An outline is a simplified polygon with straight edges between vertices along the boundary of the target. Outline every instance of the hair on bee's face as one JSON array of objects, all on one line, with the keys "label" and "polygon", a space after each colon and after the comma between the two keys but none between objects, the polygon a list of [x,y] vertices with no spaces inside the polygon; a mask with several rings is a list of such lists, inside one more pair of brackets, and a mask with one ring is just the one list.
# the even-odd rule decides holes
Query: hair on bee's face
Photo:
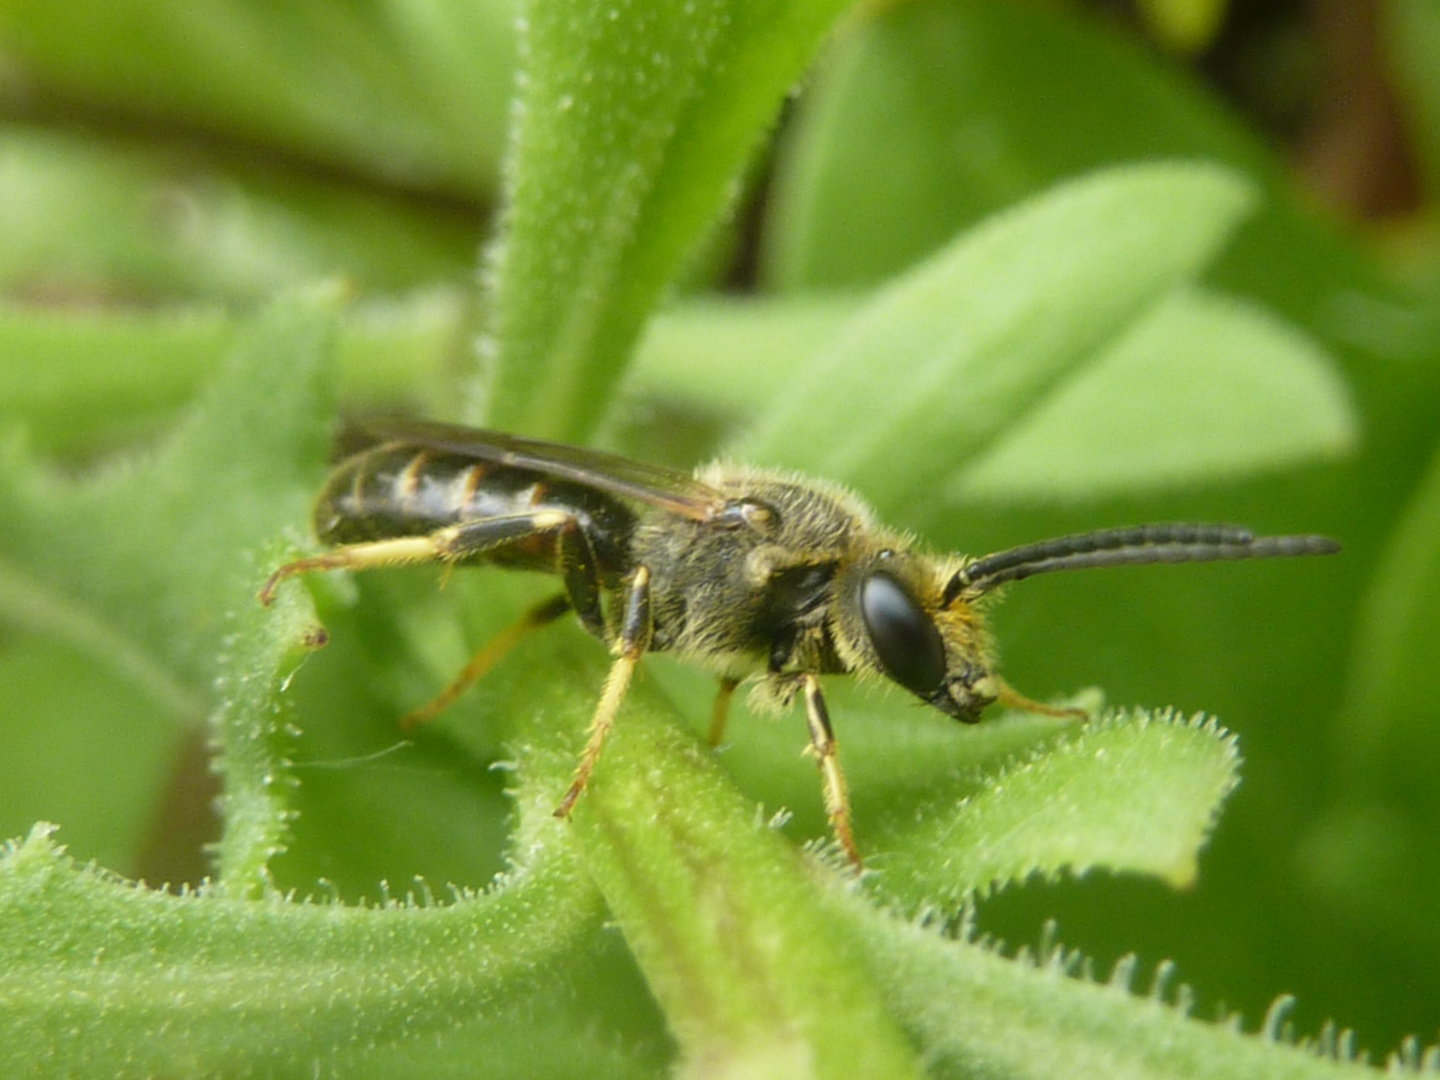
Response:
[{"label": "hair on bee's face", "polygon": [[1112,566],[1195,562],[1328,553],[1338,550],[1336,542],[1320,536],[1258,537],[1242,527],[1208,524],[1162,524],[1077,534],[1005,550],[979,559],[964,561],[954,571],[921,554],[884,548],[852,569],[848,585],[851,610],[850,634],[860,636],[858,650],[871,669],[947,715],[972,723],[1002,691],[1003,683],[992,671],[988,635],[972,603],[1002,586],[1039,574]]}]

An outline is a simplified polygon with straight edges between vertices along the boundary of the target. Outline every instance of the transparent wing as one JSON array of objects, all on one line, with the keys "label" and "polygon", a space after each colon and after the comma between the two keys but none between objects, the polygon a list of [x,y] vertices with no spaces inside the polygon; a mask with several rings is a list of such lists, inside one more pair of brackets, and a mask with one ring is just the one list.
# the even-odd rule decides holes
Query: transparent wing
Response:
[{"label": "transparent wing", "polygon": [[487,430],[433,422],[391,419],[363,423],[344,437],[348,449],[388,443],[432,449],[575,482],[619,496],[658,506],[691,519],[707,520],[725,504],[718,492],[682,471],[632,460],[610,453]]}]

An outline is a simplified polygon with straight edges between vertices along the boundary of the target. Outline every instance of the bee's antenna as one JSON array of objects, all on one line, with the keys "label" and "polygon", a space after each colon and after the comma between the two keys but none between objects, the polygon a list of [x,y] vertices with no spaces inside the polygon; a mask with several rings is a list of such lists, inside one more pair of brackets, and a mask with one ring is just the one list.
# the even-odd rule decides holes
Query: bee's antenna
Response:
[{"label": "bee's antenna", "polygon": [[1077,569],[1159,563],[1178,563],[1338,553],[1341,545],[1330,538],[1312,535],[1257,537],[1243,526],[1181,523],[1147,525],[1078,534],[1018,547],[979,558],[958,571],[946,591],[949,596],[978,596],[1007,583],[1038,574]]}]

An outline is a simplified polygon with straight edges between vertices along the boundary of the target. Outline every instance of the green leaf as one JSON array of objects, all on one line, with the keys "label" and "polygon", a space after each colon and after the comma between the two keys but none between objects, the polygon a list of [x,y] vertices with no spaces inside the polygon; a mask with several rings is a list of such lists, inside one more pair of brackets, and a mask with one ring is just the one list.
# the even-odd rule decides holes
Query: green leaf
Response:
[{"label": "green leaf", "polygon": [[713,296],[686,298],[662,310],[649,324],[626,380],[626,396],[696,411],[709,410],[734,423],[767,407],[791,375],[832,337],[836,325],[850,318],[863,301],[860,297],[816,295],[788,297],[742,298]]},{"label": "green leaf", "polygon": [[186,3],[170,0],[140,0],[134,3],[80,2],[61,9],[24,0],[0,6],[0,36],[9,62],[39,88],[93,110],[98,116],[137,115],[268,149],[269,154],[363,172],[388,182],[477,196],[493,186],[502,147],[513,61],[512,11],[508,3],[429,0],[373,5],[314,0],[270,6],[223,0]]},{"label": "green leaf", "polygon": [[[157,310],[113,309],[51,311],[16,305],[0,305],[0,423],[20,423],[34,450],[76,455],[163,430],[220,370],[247,326],[245,317],[210,306],[169,307]],[[466,328],[465,301],[457,290],[442,287],[400,298],[373,299],[354,303],[343,312],[338,329],[338,395],[356,408],[394,408],[397,399],[444,399],[447,365],[455,363]]]},{"label": "green leaf", "polygon": [[[1352,454],[1359,440],[1358,418],[1331,359],[1303,335],[1253,305],[1201,289],[1179,289],[1137,320],[1114,346],[1099,353],[1008,425],[991,447],[937,488],[951,501],[1033,503],[1096,500],[1217,481],[1231,481]],[[818,295],[764,300],[680,302],[657,318],[647,335],[626,390],[640,401],[715,417],[728,426],[771,405],[808,356],[819,353],[864,303],[858,298]]]},{"label": "green leaf", "polygon": [[[0,618],[0,684],[7,688],[0,719],[0,837],[21,835],[37,820],[67,821],[66,835],[75,850],[105,866],[133,870],[149,851],[156,826],[156,793],[165,790],[178,762],[204,738],[189,735],[177,726],[177,717],[202,717],[203,706],[141,650],[120,641],[82,609],[60,610],[51,593],[32,594],[17,621],[14,601],[28,590],[8,565],[0,573],[0,594],[6,607]],[[156,859],[144,871],[164,881],[182,876],[172,869],[180,860]],[[81,651],[63,644],[68,639],[96,633],[102,638]],[[102,666],[95,656],[118,648],[114,664]],[[79,625],[55,626],[56,620],[76,619]],[[105,668],[128,671],[126,676],[111,675]],[[192,843],[189,864],[196,862]]]},{"label": "green leaf", "polygon": [[[437,906],[408,902],[363,909],[322,902],[253,902],[207,893],[178,896],[154,892],[73,863],[50,838],[51,827],[39,825],[25,842],[7,845],[0,859],[0,995],[5,1001],[0,1063],[7,1075],[133,1076],[223,1074],[308,1069],[313,1061],[342,1059],[355,1049],[448,1030],[501,1001],[513,1001],[548,985],[579,939],[593,934],[600,910],[562,845],[548,845],[545,857],[488,893]],[[56,1038],[56,1031],[84,1031],[84,1038]]]},{"label": "green leaf", "polygon": [[1095,351],[1107,348],[1170,289],[1198,273],[1251,205],[1250,188],[1233,174],[1210,165],[1171,163],[1115,168],[1069,184],[992,219],[884,289],[804,369],[731,450],[739,459],[788,462],[807,471],[852,483],[888,509],[913,506],[930,496],[936,478],[978,456]]},{"label": "green leaf", "polygon": [[1011,425],[997,441],[956,475],[946,491],[951,498],[1025,502],[1100,500],[1156,489],[1227,481],[1349,455],[1359,443],[1359,422],[1332,361],[1304,336],[1254,306],[1201,291],[1179,290],[1136,321],[1125,335]]},{"label": "green leaf", "polygon": [[328,354],[336,295],[330,288],[274,305],[238,344],[225,373],[177,431],[156,451],[132,455],[81,481],[70,481],[17,457],[0,492],[14,515],[0,545],[38,583],[62,583],[70,599],[95,611],[131,643],[150,651],[194,689],[207,690],[228,632],[226,606],[242,597],[253,598],[260,567],[258,547],[303,517],[328,452],[326,424],[315,419],[329,410]]},{"label": "green leaf", "polygon": [[405,289],[441,280],[460,281],[470,271],[479,224],[458,228],[455,211],[415,205],[391,192],[366,191],[337,180],[295,176],[284,170],[255,168],[237,176],[214,164],[195,163],[175,149],[26,129],[0,128],[0,150],[6,163],[0,181],[0,287],[30,295],[163,298],[167,304],[188,297],[252,301],[329,276],[347,275],[358,289]]},{"label": "green leaf", "polygon": [[[1355,792],[1362,792],[1378,782],[1377,771],[1426,760],[1440,751],[1440,731],[1428,716],[1440,694],[1440,670],[1434,665],[1433,643],[1440,639],[1440,457],[1438,453],[1414,490],[1409,505],[1391,537],[1368,590],[1358,622],[1346,696],[1338,730],[1345,743],[1346,778]],[[1419,782],[1417,794],[1432,790],[1428,781]]]},{"label": "green leaf", "polygon": [[935,790],[923,804],[892,813],[875,831],[877,890],[913,909],[930,906],[953,911],[961,901],[1034,876],[1053,877],[1065,872],[1080,876],[1093,869],[1151,874],[1181,888],[1194,884],[1199,856],[1224,799],[1237,782],[1238,757],[1233,738],[1210,722],[1143,713],[1134,716],[1108,715],[984,776]]},{"label": "green leaf", "polygon": [[581,439],[598,425],[645,317],[716,216],[735,196],[735,179],[835,16],[847,5],[843,0],[706,0],[679,8],[571,0],[564,3],[529,2],[522,17],[523,67],[502,240],[492,254],[493,319],[480,412],[491,426],[573,440]]},{"label": "green leaf", "polygon": [[[712,758],[642,683],[616,728],[572,823],[585,863],[643,969],[691,1068],[705,1067],[720,1075],[892,1074],[910,1069],[896,1051],[896,1024],[909,1038],[931,1075],[1054,1076],[1068,1059],[1129,1076],[1331,1075],[1333,1068],[1305,1051],[1276,1043],[1282,1009],[1275,1010],[1260,1038],[1185,1018],[1184,1008],[1163,1004],[1161,976],[1153,1000],[1128,993],[1128,961],[1108,988],[1071,977],[1079,958],[1048,950],[1041,965],[1005,959],[988,948],[947,939],[887,912],[818,867],[806,868],[723,782]],[[1104,864],[1186,876],[1222,795],[1233,784],[1234,745],[1211,724],[1142,718],[1137,722],[1107,722],[996,777],[985,793],[961,808],[953,804],[902,839],[915,866],[939,867],[951,833],[965,831],[973,814],[985,817],[996,860],[1054,858],[1054,867],[1075,865],[1073,845],[1107,849]],[[871,888],[893,900],[905,864],[894,854],[876,856]],[[545,765],[552,800],[563,789],[562,755]],[[965,858],[981,854],[972,880],[986,882],[985,848],[970,847]]]},{"label": "green leaf", "polygon": [[1186,1016],[1190,992],[1183,987],[1172,997],[1165,983],[1169,965],[1160,965],[1148,997],[1131,993],[1134,956],[1119,961],[1108,983],[1093,982],[1080,955],[1046,943],[1038,957],[1006,958],[990,947],[940,937],[936,930],[899,921],[847,897],[831,894],[824,913],[853,938],[875,972],[877,987],[937,1077],[997,1076],[1043,1080],[1058,1076],[1232,1080],[1243,1077],[1308,1077],[1373,1076],[1375,1071],[1356,1057],[1353,1036],[1337,1039],[1332,1026],[1328,1038],[1300,1046],[1288,1045],[1282,1025],[1292,998],[1275,1001],[1257,1034],[1242,1034],[1236,1017],[1231,1024],[1202,1023]]},{"label": "green leaf", "polygon": [[1174,158],[1214,160],[1242,170],[1255,181],[1280,174],[1261,143],[1212,100],[1132,42],[1067,9],[984,0],[961,4],[924,0],[884,8],[839,41],[778,152],[772,223],[764,238],[764,276],[783,290],[872,286],[932,255],[955,233],[1003,207],[1076,175],[1115,163]]},{"label": "green leaf", "polygon": [[[1165,1005],[1160,977],[1152,1000],[1129,993],[1127,961],[1108,987],[1071,977],[1079,958],[1048,950],[1039,965],[1002,958],[989,948],[952,940],[898,918],[786,854],[761,819],[734,798],[709,756],[643,685],[616,730],[573,822],[585,862],[646,973],[692,1068],[704,1064],[721,1075],[792,1075],[807,1064],[816,1074],[883,1075],[904,1070],[903,1060],[889,1058],[897,1023],[923,1057],[928,1075],[1051,1076],[1066,1072],[1065,1062],[1133,1077],[1334,1075],[1334,1065],[1274,1040],[1282,1013],[1278,1008],[1260,1037],[1185,1018],[1183,1006]],[[1113,844],[1140,862],[1181,872],[1192,857],[1220,797],[1233,781],[1234,747],[1210,724],[1145,720],[1103,724],[1062,747],[1055,760],[1041,754],[994,784],[992,805],[950,806],[949,822],[961,831],[976,807],[1002,833],[1004,813],[1015,815],[1014,854],[1038,842],[1063,847],[1089,829],[1094,805]],[[899,869],[877,858],[872,883],[884,892]],[[919,852],[935,839],[919,830],[907,839]],[[1042,821],[1026,831],[1026,815],[1038,807]],[[1012,796],[1000,789],[1011,784],[1032,789]],[[1027,770],[1055,770],[1042,783]]]},{"label": "green leaf", "polygon": [[[910,709],[898,694],[865,693],[837,679],[826,691],[851,794],[855,832],[869,873],[864,880],[877,898],[907,910],[956,911],[962,904],[1034,877],[1080,876],[1093,869],[1155,876],[1178,888],[1193,885],[1201,852],[1236,777],[1239,761],[1234,738],[1203,717],[1188,721],[1167,710],[1111,712],[1088,724],[1013,711],[991,716],[970,728],[928,710]],[[779,725],[738,708],[722,756],[726,770],[746,794],[766,807],[783,807],[787,831],[799,838],[828,836],[814,764],[799,753],[806,741],[800,716],[789,716]],[[649,672],[699,730],[713,687],[655,663]],[[1091,690],[1067,702],[1096,712],[1102,703],[1097,692]]]},{"label": "green leaf", "polygon": [[[1309,888],[1348,920],[1361,919],[1369,933],[1380,935],[1400,954],[1427,959],[1440,953],[1440,933],[1427,915],[1440,883],[1430,852],[1434,828],[1440,823],[1440,801],[1429,765],[1440,753],[1440,734],[1435,704],[1440,695],[1436,642],[1440,640],[1440,455],[1436,455],[1382,555],[1359,612],[1345,695],[1334,730],[1343,763],[1335,805],[1308,831],[1300,860]],[[1386,881],[1386,889],[1374,889],[1375,881]]]},{"label": "green leaf", "polygon": [[[1262,207],[1206,278],[1213,287],[1254,300],[1312,336],[1341,364],[1366,439],[1351,462],[1189,490],[1155,490],[1100,504],[963,503],[914,520],[932,541],[974,552],[1119,522],[1178,518],[1236,520],[1269,531],[1315,530],[1343,540],[1343,555],[1317,562],[1051,578],[1009,598],[994,618],[1009,676],[1030,691],[1054,692],[1100,679],[1112,700],[1203,707],[1240,733],[1250,767],[1206,861],[1198,893],[1178,898],[1123,883],[1088,881],[998,898],[981,911],[982,922],[1005,933],[1030,935],[1039,919],[1054,917],[1103,957],[1134,949],[1173,956],[1206,995],[1254,1013],[1283,988],[1301,991],[1297,1025],[1314,1029],[1329,1015],[1356,1026],[1364,1041],[1384,1045],[1435,1026],[1429,998],[1398,992],[1401,985],[1434,985],[1440,974],[1433,938],[1389,933],[1431,906],[1403,881],[1436,818],[1409,798],[1360,802],[1356,816],[1320,830],[1322,808],[1348,811],[1341,778],[1351,765],[1345,738],[1327,738],[1361,632],[1353,621],[1376,559],[1433,455],[1437,385],[1435,307],[1393,285],[1394,256],[1432,266],[1429,202],[1384,237],[1344,226],[1296,192],[1294,163],[1190,71],[1157,57],[1133,37],[1071,5],[921,1],[890,6],[843,41],[795,114],[774,166],[777,186],[763,278],[788,289],[874,286],[942,246],[957,230],[1080,171],[1160,155],[1201,157],[1235,166],[1267,191]],[[1434,80],[1424,26],[1407,27],[1388,4],[1386,34],[1411,33],[1398,104],[1417,135],[1427,121],[1414,79]],[[1377,903],[1392,903],[1397,920],[1370,921]],[[1284,66],[1260,62],[1267,78]]]},{"label": "green leaf", "polygon": [[220,862],[242,892],[262,887],[265,861],[281,844],[287,812],[281,782],[287,714],[278,690],[299,658],[295,649],[314,636],[313,618],[292,601],[280,609],[277,634],[254,599],[264,568],[279,555],[272,538],[303,515],[326,454],[326,426],[315,419],[329,407],[327,368],[336,295],[326,290],[273,305],[237,346],[227,370],[162,448],[79,483],[47,474],[33,463],[15,459],[0,495],[10,523],[0,544],[6,568],[0,579],[0,613],[45,630],[171,706],[177,720],[199,721],[198,711],[213,710],[220,768],[226,777],[227,831]]},{"label": "green leaf", "polygon": [[57,313],[7,305],[0,308],[0,416],[6,424],[21,424],[31,445],[41,453],[91,446],[156,427],[189,402],[206,378],[213,376],[234,339],[234,323],[220,311],[191,309],[162,312]]},{"label": "green leaf", "polygon": [[[551,794],[520,784],[516,847],[527,859],[484,898],[459,890],[452,906],[387,905],[376,909],[285,902],[272,887],[272,857],[288,840],[302,770],[290,761],[299,715],[290,672],[315,619],[303,589],[284,589],[268,611],[255,598],[264,573],[287,553],[272,539],[303,518],[326,451],[326,390],[335,296],[330,292],[276,303],[242,335],[222,374],[173,437],[154,453],[82,484],[35,476],[35,465],[8,471],[7,519],[23,526],[6,534],[22,586],[43,562],[50,591],[75,597],[82,631],[61,617],[42,627],[124,670],[90,639],[99,633],[138,654],[200,710],[208,709],[225,784],[219,884],[179,897],[127,885],[61,858],[42,829],[0,866],[0,964],[6,1008],[0,1071],[116,1075],[308,1068],[315,1059],[344,1062],[364,1046],[387,1045],[417,1034],[449,1034],[482,1018],[496,1046],[514,1045],[502,1022],[538,989],[560,1000],[540,1006],[568,1044],[570,1027],[594,1024],[591,1014],[569,1017],[571,993],[556,987],[555,973],[589,970],[599,908],[559,836]],[[524,748],[518,753],[525,776],[563,781],[574,760],[566,754]],[[83,563],[72,557],[99,523],[108,544]],[[432,813],[454,801],[444,785],[424,776]],[[0,596],[23,615],[28,594],[11,589]],[[85,1040],[54,1040],[54,1030],[85,1029]],[[588,716],[588,686],[575,713]],[[49,595],[31,607],[52,614]],[[613,971],[594,972],[614,987]]]},{"label": "green leaf", "polygon": [[574,819],[584,861],[628,941],[679,1042],[688,1067],[723,1076],[919,1076],[919,1065],[872,989],[870,974],[814,914],[824,890],[835,887],[770,831],[721,774],[712,755],[675,725],[675,717],[644,692],[632,696]]},{"label": "green leaf", "polygon": [[[8,815],[53,781],[61,810],[107,819],[103,848],[67,816],[64,835],[82,860],[111,850],[127,865],[160,806],[161,766],[210,713],[225,756],[228,826],[220,886],[167,898],[77,868],[38,836],[0,864],[0,1072],[659,1075],[677,1052],[691,1073],[762,1070],[886,1075],[1305,1075],[1339,1070],[1305,1054],[1062,975],[1071,961],[1046,949],[1041,970],[882,913],[883,906],[950,913],[995,883],[1091,866],[1187,880],[1228,775],[1230,744],[1206,731],[1152,721],[1081,729],[1048,718],[1005,716],[975,730],[893,695],[830,694],[871,876],[856,886],[797,848],[827,834],[802,723],[760,725],[738,708],[732,744],[712,757],[683,730],[703,728],[713,684],[652,660],[568,827],[550,817],[585,735],[605,666],[604,649],[567,625],[526,643],[431,728],[402,738],[394,719],[450,678],[467,652],[554,586],[491,569],[456,572],[443,594],[424,570],[288,584],[272,612],[254,602],[256,584],[307,542],[332,406],[316,383],[331,332],[326,305],[293,302],[238,330],[230,319],[57,327],[51,318],[0,319],[0,402],[36,431],[36,445],[78,453],[63,475],[15,449],[0,471],[0,611],[46,639],[7,639],[0,682],[27,680],[4,716],[0,792]],[[883,293],[894,317],[860,299],[675,312],[630,388],[661,411],[647,427],[680,459],[709,450],[742,416],[772,424],[774,459],[844,476],[948,544],[977,547],[1159,511],[1340,531],[1346,557],[1325,564],[1050,579],[996,614],[1009,671],[1038,692],[1101,676],[1125,698],[1223,710],[1247,746],[1270,749],[1205,866],[1204,887],[1181,897],[1123,880],[1011,891],[984,904],[986,924],[1008,900],[1063,912],[1102,953],[1176,954],[1205,997],[1262,1002],[1282,986],[1305,986],[1303,1009],[1340,1001],[1386,1037],[1429,1007],[1427,817],[1434,793],[1380,748],[1346,818],[1324,818],[1306,895],[1294,886],[1292,836],[1338,788],[1318,736],[1344,668],[1349,609],[1419,454],[1433,454],[1432,326],[1361,272],[1351,243],[1298,224],[1293,203],[1279,199],[1227,257],[1226,280],[1245,279],[1349,362],[1372,444],[1356,464],[1188,493],[1175,489],[1340,454],[1354,437],[1345,400],[1314,349],[1252,312],[1191,285],[1250,199],[1244,183],[1204,167],[1155,167],[1092,179],[1089,225],[1044,200],[965,238],[1007,248],[939,299]],[[389,289],[444,275],[474,231],[444,206],[391,215],[404,196],[330,201],[351,171],[424,192],[458,192],[469,206],[492,160],[499,110],[468,127],[507,67],[479,62],[506,34],[480,40],[504,4],[12,6],[0,14],[6,68],[45,106],[138,117],[137,155],[42,146],[1,202],[19,215],[6,241],[32,240],[16,280],[47,298],[251,294],[255,285],[344,268]],[[813,7],[532,5],[525,124],[517,145],[515,248],[497,256],[500,346],[492,416],[565,435],[601,422],[640,321],[716,212],[825,19]],[[814,199],[795,199],[793,156],[780,164],[769,273],[790,285],[864,284],[931,254],[984,213],[1090,163],[1142,155],[1218,156],[1271,181],[1280,170],[1208,97],[1071,11],[976,0],[867,10],[847,28],[841,65],[858,50],[888,49],[879,81],[819,77],[834,137]],[[448,341],[468,341],[464,312],[351,323],[359,383],[456,409],[443,381]],[[236,147],[236,137],[324,179],[253,182],[225,165],[197,188],[176,157],[155,152],[155,130]],[[1409,699],[1381,683],[1391,661],[1416,672],[1430,625],[1408,612],[1407,634],[1381,635],[1357,700],[1393,712]],[[91,455],[97,440],[147,431],[224,368],[184,434],[115,469]],[[510,875],[482,898],[458,887],[456,904],[343,909],[338,898],[488,880],[509,837]],[[994,503],[1030,483],[1036,493],[1126,502],[1033,510]],[[1374,606],[1387,620],[1412,588],[1422,602],[1429,574],[1397,571]],[[1189,421],[1202,403],[1216,416],[1148,451],[1179,400]],[[846,385],[823,364],[864,344],[869,370]],[[934,358],[936,382],[911,387],[906,349]],[[314,597],[332,642],[306,653]],[[1352,912],[1361,930],[1334,936],[1322,908]],[[1416,733],[1425,703],[1376,730]],[[880,451],[845,473],[852,434]],[[1226,349],[1281,357],[1274,366],[1233,362]],[[1053,230],[1013,225],[1051,204]],[[331,905],[286,902],[319,887]]]}]

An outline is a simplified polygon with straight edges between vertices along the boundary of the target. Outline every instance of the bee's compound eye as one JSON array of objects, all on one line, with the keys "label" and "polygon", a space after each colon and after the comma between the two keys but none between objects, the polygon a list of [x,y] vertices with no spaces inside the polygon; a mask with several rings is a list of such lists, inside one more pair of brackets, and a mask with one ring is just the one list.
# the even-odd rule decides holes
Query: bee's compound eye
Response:
[{"label": "bee's compound eye", "polygon": [[944,645],[933,621],[897,580],[886,573],[876,572],[868,575],[860,585],[859,597],[861,613],[865,626],[885,673],[897,683],[928,701],[944,683],[946,672]]}]

